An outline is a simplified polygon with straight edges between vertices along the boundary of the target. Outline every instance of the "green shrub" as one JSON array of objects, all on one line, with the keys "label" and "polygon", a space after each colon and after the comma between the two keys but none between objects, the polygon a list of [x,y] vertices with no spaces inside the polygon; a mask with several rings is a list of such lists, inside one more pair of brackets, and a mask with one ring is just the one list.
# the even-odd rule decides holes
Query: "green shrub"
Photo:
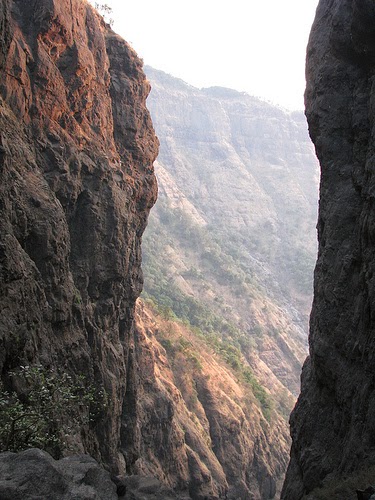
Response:
[{"label": "green shrub", "polygon": [[173,344],[170,339],[166,338],[161,338],[160,342],[161,344],[167,352],[167,353],[172,354],[174,353],[175,349]]},{"label": "green shrub", "polygon": [[32,447],[36,447],[46,450],[56,457],[60,455],[62,449],[66,448],[66,436],[79,432],[82,426],[99,417],[106,404],[106,395],[104,391],[96,391],[86,386],[84,377],[81,376],[74,380],[68,373],[56,373],[41,366],[21,366],[18,370],[8,373],[13,385],[19,389],[16,393],[5,390],[3,384],[0,385],[0,451],[10,451],[17,452]]},{"label": "green shrub", "polygon": [[242,370],[242,375],[245,382],[249,384],[255,397],[259,401],[262,411],[263,415],[267,421],[271,420],[272,413],[274,409],[274,402],[271,397],[264,388],[258,381],[255,377],[250,368],[246,367]]}]

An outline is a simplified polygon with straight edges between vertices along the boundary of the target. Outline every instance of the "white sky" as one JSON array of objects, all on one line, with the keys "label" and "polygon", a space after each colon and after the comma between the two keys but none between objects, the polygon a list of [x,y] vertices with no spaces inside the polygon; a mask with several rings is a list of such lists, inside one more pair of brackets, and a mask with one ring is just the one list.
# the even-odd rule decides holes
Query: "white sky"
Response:
[{"label": "white sky", "polygon": [[100,3],[106,3],[113,8],[114,30],[129,42],[146,64],[167,72],[197,87],[224,86],[258,96],[289,109],[303,109],[303,95],[305,83],[304,66],[306,45],[318,0],[191,0],[187,1],[169,0],[96,0]]}]

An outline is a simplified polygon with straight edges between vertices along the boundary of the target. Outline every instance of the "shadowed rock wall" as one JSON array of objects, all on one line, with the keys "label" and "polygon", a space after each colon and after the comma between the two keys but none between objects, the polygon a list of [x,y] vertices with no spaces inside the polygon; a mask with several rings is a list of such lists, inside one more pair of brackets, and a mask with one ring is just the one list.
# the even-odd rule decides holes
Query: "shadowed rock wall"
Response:
[{"label": "shadowed rock wall", "polygon": [[341,480],[346,475],[370,468],[375,463],[374,392],[374,328],[375,324],[374,195],[375,182],[374,173],[375,144],[374,129],[375,18],[374,2],[349,0],[320,0],[307,51],[307,68],[306,111],[310,132],[321,166],[320,207],[318,225],[319,251],[315,274],[314,300],[310,328],[310,356],[303,367],[301,395],[291,418],[291,430],[293,441],[291,459],[282,497],[288,500],[304,498],[317,487]]}]

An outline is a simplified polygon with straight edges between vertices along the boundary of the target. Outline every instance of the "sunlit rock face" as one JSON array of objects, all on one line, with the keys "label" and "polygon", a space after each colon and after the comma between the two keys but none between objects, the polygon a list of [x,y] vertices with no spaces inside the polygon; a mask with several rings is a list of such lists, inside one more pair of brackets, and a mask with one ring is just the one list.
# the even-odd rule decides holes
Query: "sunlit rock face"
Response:
[{"label": "sunlit rock face", "polygon": [[266,418],[251,386],[200,338],[187,325],[162,317],[140,301],[136,310],[137,335],[132,346],[135,361],[129,368],[129,385],[132,389],[128,392],[126,401],[131,409],[126,416],[127,425],[122,437],[122,441],[129,472],[136,475],[154,476],[165,483],[176,492],[193,499],[268,499],[277,498],[285,472],[288,456],[289,442],[284,419],[274,411],[270,418]]},{"label": "sunlit rock face", "polygon": [[156,185],[152,165],[158,150],[158,144],[145,103],[150,88],[142,70],[142,63],[130,47],[110,30],[87,2],[79,0],[43,0],[36,2],[14,0],[0,3],[0,131],[1,137],[0,160],[0,373],[8,385],[7,372],[22,365],[41,364],[50,369],[66,371],[74,376],[83,375],[88,383],[108,395],[108,404],[96,421],[75,432],[71,439],[74,450],[88,452],[116,472],[124,472],[126,467],[120,444],[121,419],[126,388],[130,338],[133,334],[134,306],[142,286],[140,263],[140,238],[145,226],[148,213],[156,198]]},{"label": "sunlit rock face", "polygon": [[[314,300],[310,329],[310,356],[303,369],[301,395],[291,418],[291,428],[293,443],[290,463],[282,498],[289,500],[314,497],[310,493],[318,487],[343,484],[345,478],[351,474],[358,487],[365,487],[372,481],[369,472],[375,461],[374,444],[374,298],[374,230],[373,197],[375,182],[373,173],[375,144],[374,131],[374,97],[373,78],[375,71],[375,11],[373,2],[349,0],[337,1],[320,0],[307,51],[307,70],[306,111],[311,137],[315,144],[321,167],[320,209],[318,223],[319,251],[315,275]],[[335,496],[332,488],[332,495],[323,498],[352,498],[353,492],[341,492],[341,496]]]}]

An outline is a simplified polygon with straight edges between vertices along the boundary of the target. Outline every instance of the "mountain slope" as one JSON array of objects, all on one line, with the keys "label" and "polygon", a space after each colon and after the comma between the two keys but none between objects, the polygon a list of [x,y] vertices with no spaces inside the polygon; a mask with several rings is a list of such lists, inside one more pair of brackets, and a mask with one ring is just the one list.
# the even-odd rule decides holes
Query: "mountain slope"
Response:
[{"label": "mountain slope", "polygon": [[[137,431],[128,433],[128,448],[135,456],[126,456],[127,463],[132,463],[131,473],[152,475],[164,480],[169,486],[177,490],[187,487],[191,498],[266,499],[274,498],[284,474],[289,442],[284,436],[285,422],[276,415],[264,413],[267,396],[249,373],[230,366],[222,352],[217,352],[207,341],[182,322],[173,320],[160,313],[151,305],[138,302],[137,315],[137,332],[134,347],[141,382],[133,397],[138,401],[135,413],[128,415],[129,428]],[[132,419],[138,422],[133,426]]]},{"label": "mountain slope", "polygon": [[177,316],[189,320],[191,324],[231,342],[242,351],[259,379],[273,392],[280,395],[279,382],[287,393],[297,395],[299,388],[299,371],[306,352],[306,330],[311,298],[311,278],[315,255],[315,224],[318,175],[317,165],[302,113],[290,113],[252,97],[229,89],[215,88],[200,90],[157,70],[145,68],[153,88],[148,103],[161,145],[156,168],[159,184],[159,199],[152,213],[143,241],[143,254],[146,292],[163,305],[172,309]]}]

